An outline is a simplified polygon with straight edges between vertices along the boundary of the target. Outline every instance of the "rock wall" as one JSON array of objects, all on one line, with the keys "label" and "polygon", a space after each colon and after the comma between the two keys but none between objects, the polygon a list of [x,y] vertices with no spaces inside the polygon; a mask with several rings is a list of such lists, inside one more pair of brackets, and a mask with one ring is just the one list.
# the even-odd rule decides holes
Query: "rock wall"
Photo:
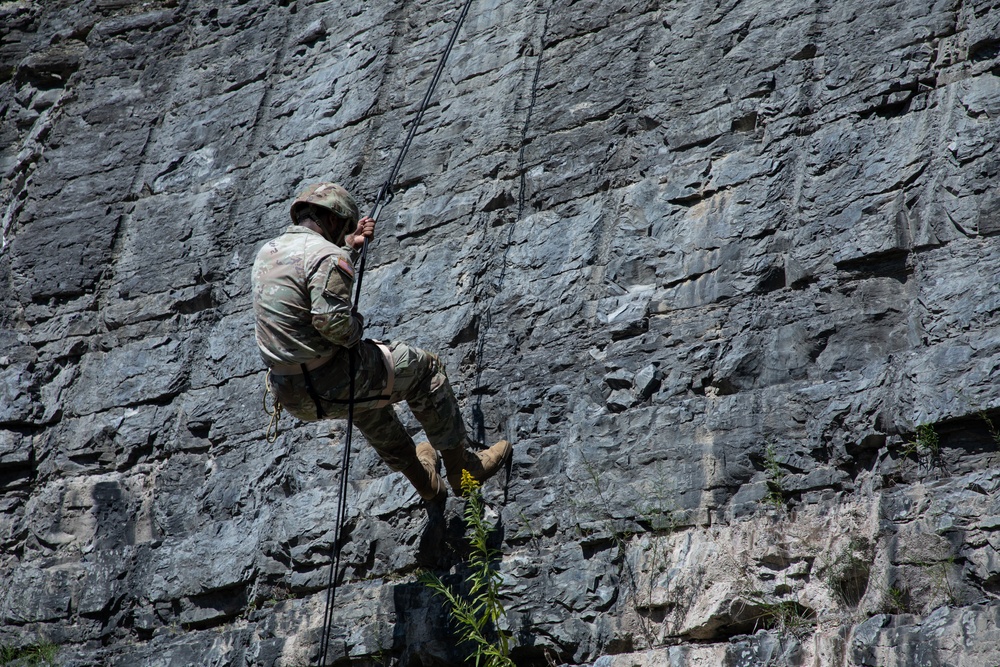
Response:
[{"label": "rock wall", "polygon": [[[1000,4],[993,0],[689,0],[478,2],[473,6],[378,230],[362,304],[372,337],[398,338],[441,352],[477,436],[516,442],[510,478],[486,485],[518,666],[991,665],[1000,662],[1000,292],[996,275],[1000,257]],[[283,421],[277,442],[265,441],[261,367],[252,338],[248,271],[257,246],[286,226],[288,199],[309,181],[337,179],[370,203],[396,155],[457,16],[458,3],[158,0],[7,0],[0,3],[0,160],[3,200],[0,276],[0,644],[10,648],[57,644],[59,665],[295,667],[317,659],[344,424]],[[430,510],[357,439],[350,472],[348,534],[331,647],[336,664],[454,665],[463,662],[444,608],[415,578],[422,567],[455,581],[463,577],[462,501]]]}]

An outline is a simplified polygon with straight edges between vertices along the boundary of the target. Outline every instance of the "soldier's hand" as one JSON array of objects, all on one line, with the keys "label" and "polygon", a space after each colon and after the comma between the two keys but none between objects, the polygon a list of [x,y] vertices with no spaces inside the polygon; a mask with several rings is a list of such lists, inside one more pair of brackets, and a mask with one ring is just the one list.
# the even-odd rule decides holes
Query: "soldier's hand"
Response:
[{"label": "soldier's hand", "polygon": [[359,248],[363,245],[365,238],[370,239],[374,237],[375,221],[372,217],[365,217],[360,219],[356,229],[352,234],[348,234],[345,238],[347,245],[355,249]]}]

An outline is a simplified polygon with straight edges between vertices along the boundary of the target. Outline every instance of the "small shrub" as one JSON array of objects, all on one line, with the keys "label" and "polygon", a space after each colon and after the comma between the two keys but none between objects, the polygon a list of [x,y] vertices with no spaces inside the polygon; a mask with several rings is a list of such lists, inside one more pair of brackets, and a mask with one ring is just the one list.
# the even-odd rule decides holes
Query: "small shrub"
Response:
[{"label": "small shrub", "polygon": [[932,424],[926,423],[917,426],[913,439],[905,441],[898,451],[903,458],[914,458],[926,460],[930,466],[940,463],[940,438]]},{"label": "small shrub", "polygon": [[899,586],[891,586],[886,590],[885,601],[885,608],[888,613],[895,614],[899,614],[908,613],[910,606],[910,596],[909,592],[905,587]]},{"label": "small shrub", "polygon": [[923,453],[935,459],[940,453],[940,439],[932,424],[925,424],[918,425],[916,432],[916,444],[919,452]]},{"label": "small shrub", "polygon": [[[481,494],[480,485],[467,471],[463,471],[461,487],[467,499],[464,515],[468,542],[471,549],[467,564],[471,572],[466,580],[470,586],[467,598],[462,596],[444,583],[434,573],[423,573],[419,580],[445,599],[452,617],[458,625],[460,638],[474,645],[474,664],[478,667],[516,667],[510,657],[509,634],[496,626],[506,613],[501,601],[499,588],[503,578],[493,565],[500,553],[488,546],[488,538],[491,531],[484,518],[484,501]],[[490,639],[491,635],[497,636],[495,642]]]},{"label": "small shrub", "polygon": [[1000,447],[1000,430],[996,427],[991,419],[985,411],[980,411],[979,415],[984,421],[991,436],[996,444]]},{"label": "small shrub", "polygon": [[871,572],[871,547],[867,539],[861,538],[851,540],[847,548],[837,561],[830,567],[826,582],[839,601],[851,608],[857,608],[867,591]]},{"label": "small shrub", "polygon": [[813,625],[816,617],[815,611],[792,600],[779,600],[760,591],[747,591],[741,595],[747,608],[753,612],[754,629],[773,629],[778,631],[795,633]]},{"label": "small shrub", "polygon": [[767,482],[768,492],[764,499],[765,502],[776,507],[783,507],[785,500],[785,492],[783,486],[783,482],[785,474],[778,459],[773,444],[768,444],[765,453],[765,470],[767,474]]},{"label": "small shrub", "polygon": [[767,614],[766,619],[771,622],[771,627],[785,631],[792,631],[811,626],[815,618],[814,611],[794,601],[780,601],[772,604],[766,608]]}]

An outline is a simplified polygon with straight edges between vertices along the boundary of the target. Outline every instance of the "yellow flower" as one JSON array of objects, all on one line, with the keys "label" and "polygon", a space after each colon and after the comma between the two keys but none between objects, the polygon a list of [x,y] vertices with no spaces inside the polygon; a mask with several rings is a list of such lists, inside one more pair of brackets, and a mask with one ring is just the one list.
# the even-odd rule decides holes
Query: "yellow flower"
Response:
[{"label": "yellow flower", "polygon": [[481,485],[469,472],[468,470],[462,469],[460,486],[463,494],[469,494],[479,489]]}]

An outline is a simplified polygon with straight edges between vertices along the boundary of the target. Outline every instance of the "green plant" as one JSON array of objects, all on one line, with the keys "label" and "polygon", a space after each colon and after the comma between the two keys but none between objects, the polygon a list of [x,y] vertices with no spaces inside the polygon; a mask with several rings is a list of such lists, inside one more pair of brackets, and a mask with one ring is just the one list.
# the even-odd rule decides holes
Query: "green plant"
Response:
[{"label": "green plant", "polygon": [[522,509],[518,509],[518,517],[521,523],[515,534],[510,537],[511,541],[526,540],[535,543],[539,538],[541,534],[534,526],[530,519],[526,516]]},{"label": "green plant", "polygon": [[951,584],[949,574],[955,567],[956,557],[953,555],[935,565],[933,569],[936,587],[944,593],[949,604],[954,605],[958,603],[958,596]]},{"label": "green plant", "polygon": [[604,528],[610,532],[621,553],[626,549],[626,540],[638,532],[638,526],[634,525],[630,526],[624,519],[616,519],[609,500],[605,494],[605,486],[602,482],[600,474],[593,464],[583,455],[584,468],[590,479],[597,496],[601,504],[600,511],[604,514],[602,522]]},{"label": "green plant", "polygon": [[778,600],[759,591],[749,591],[742,594],[748,605],[756,610],[755,623],[758,627],[766,629],[774,629],[784,632],[795,632],[812,625],[816,616],[815,611],[792,600]]},{"label": "green plant", "polygon": [[764,499],[766,503],[780,508],[784,505],[785,497],[785,492],[783,486],[783,482],[785,474],[779,461],[773,444],[768,444],[765,451],[765,458],[764,463],[767,476],[766,482],[768,490],[767,494]]},{"label": "green plant", "polygon": [[900,450],[900,454],[905,458],[914,457],[930,459],[932,462],[938,459],[940,455],[940,438],[934,428],[933,424],[928,423],[924,423],[917,426],[913,439],[906,441]]},{"label": "green plant", "polygon": [[675,533],[681,524],[681,520],[675,503],[672,497],[668,495],[663,491],[671,486],[669,476],[665,471],[662,461],[658,461],[656,468],[656,482],[650,490],[645,493],[647,500],[639,509],[637,521],[648,530],[669,535]]},{"label": "green plant", "polygon": [[663,534],[670,535],[676,532],[680,523],[676,512],[672,509],[649,505],[640,513],[639,520],[646,525],[653,531]]},{"label": "green plant", "polygon": [[[576,509],[584,507],[582,499],[599,498],[600,504],[596,507],[592,504],[586,505],[587,511],[599,526],[597,529],[577,523],[577,531],[582,536],[598,535],[598,539],[610,539],[617,548],[616,560],[621,562],[623,575],[621,589],[624,599],[632,601],[636,609],[639,630],[651,645],[655,640],[655,624],[639,609],[652,598],[653,577],[649,577],[646,598],[642,600],[641,579],[635,568],[635,559],[628,557],[630,539],[647,531],[672,533],[676,528],[677,523],[672,509],[673,503],[667,500],[659,489],[668,486],[662,465],[658,467],[662,483],[652,495],[653,500],[643,508],[635,507],[637,516],[616,518],[614,510],[607,494],[608,485],[592,462],[582,453],[583,467],[592,483],[593,493],[586,493],[582,487],[579,494],[570,494],[569,501]],[[659,557],[658,546],[654,546],[652,557],[654,563]]]},{"label": "green plant", "polygon": [[996,444],[1000,446],[1000,430],[996,427],[991,419],[985,411],[980,411],[979,415],[986,424],[990,434]]},{"label": "green plant", "polygon": [[20,647],[0,645],[0,665],[14,665],[26,667],[56,667],[55,659],[58,653],[58,646],[52,643],[45,641]]},{"label": "green plant", "polygon": [[815,612],[793,601],[786,601],[771,603],[767,608],[767,618],[771,620],[775,628],[785,631],[792,631],[811,626],[815,617]]},{"label": "green plant", "polygon": [[940,439],[932,424],[925,423],[918,426],[916,430],[916,443],[919,451],[926,453],[929,456],[936,458],[940,453]]},{"label": "green plant", "polygon": [[886,590],[885,601],[886,610],[890,613],[897,614],[907,613],[909,609],[910,597],[909,592],[905,587],[899,586],[891,586]]},{"label": "green plant", "polygon": [[958,604],[958,594],[952,586],[949,574],[956,566],[956,558],[953,554],[944,559],[939,561],[929,561],[915,560],[913,564],[925,570],[930,584],[930,592],[943,595],[949,604]]},{"label": "green plant", "polygon": [[[507,615],[500,599],[500,587],[502,577],[493,564],[500,554],[487,545],[491,528],[484,519],[485,504],[480,491],[480,484],[466,471],[462,472],[461,488],[467,499],[464,515],[470,552],[467,563],[470,573],[466,580],[469,585],[468,600],[459,594],[433,573],[423,573],[419,580],[445,599],[452,617],[457,622],[461,639],[473,643],[475,665],[487,667],[515,667],[510,657],[509,633],[499,628],[498,621]],[[496,635],[495,642],[490,639],[491,633]]]},{"label": "green plant", "polygon": [[866,538],[852,538],[847,547],[840,555],[834,564],[829,567],[826,582],[837,598],[848,607],[855,608],[859,605],[867,590],[871,572],[871,544]]}]

